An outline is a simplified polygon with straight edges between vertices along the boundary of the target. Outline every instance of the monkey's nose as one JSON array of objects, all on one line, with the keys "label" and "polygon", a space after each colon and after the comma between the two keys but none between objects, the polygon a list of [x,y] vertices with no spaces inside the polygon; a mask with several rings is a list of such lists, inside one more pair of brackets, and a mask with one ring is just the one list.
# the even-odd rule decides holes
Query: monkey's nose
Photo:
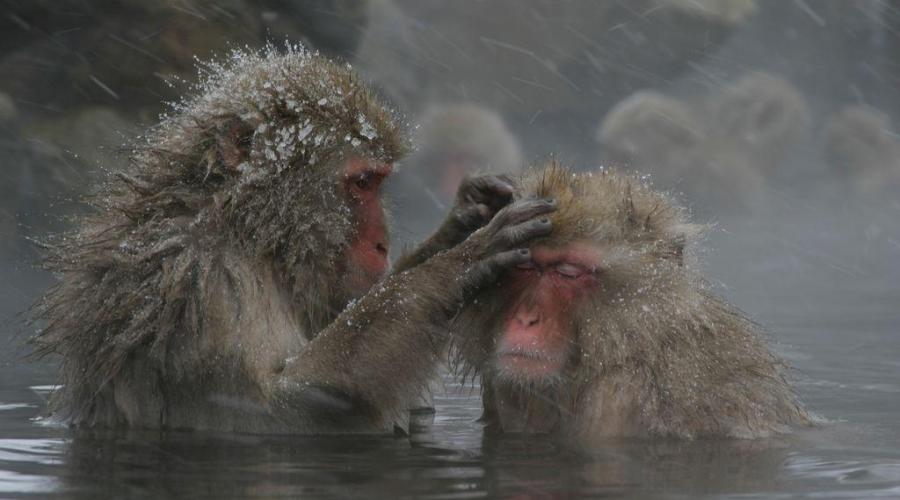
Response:
[{"label": "monkey's nose", "polygon": [[388,255],[388,250],[387,246],[383,243],[377,243],[375,246],[377,252],[383,255]]},{"label": "monkey's nose", "polygon": [[527,310],[520,310],[516,313],[515,317],[518,323],[522,326],[526,328],[531,327],[535,325],[540,322],[540,315],[537,311]]}]

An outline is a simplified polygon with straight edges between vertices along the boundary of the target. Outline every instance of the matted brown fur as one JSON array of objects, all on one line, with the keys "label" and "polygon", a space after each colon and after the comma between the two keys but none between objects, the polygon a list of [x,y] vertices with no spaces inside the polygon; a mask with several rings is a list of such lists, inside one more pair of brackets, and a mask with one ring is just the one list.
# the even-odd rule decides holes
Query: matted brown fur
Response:
[{"label": "matted brown fur", "polygon": [[575,336],[566,369],[559,376],[538,381],[499,380],[492,366],[495,346],[514,297],[501,281],[464,309],[453,325],[456,359],[462,370],[481,375],[484,388],[486,419],[506,431],[557,432],[585,444],[602,438],[633,436],[673,436],[687,438],[707,436],[757,437],[785,431],[791,426],[808,424],[810,419],[785,380],[783,363],[767,348],[754,322],[711,291],[684,256],[702,229],[688,223],[686,211],[636,177],[611,170],[576,174],[554,163],[524,175],[520,182],[522,196],[555,197],[560,209],[552,216],[554,232],[534,245],[563,246],[576,241],[589,243],[602,251],[597,288],[569,317]]},{"label": "matted brown fur", "polygon": [[[348,66],[338,64],[290,44],[285,49],[239,50],[201,70],[201,83],[133,148],[131,167],[102,186],[93,201],[94,213],[79,220],[76,231],[51,240],[47,266],[60,278],[35,307],[35,318],[44,326],[34,340],[40,354],[56,353],[62,356],[60,388],[53,396],[51,409],[58,417],[83,425],[127,423],[142,426],[180,426],[260,430],[255,424],[242,423],[241,411],[252,414],[265,409],[254,372],[284,362],[284,353],[299,347],[332,321],[355,292],[342,286],[340,256],[352,231],[349,206],[339,190],[342,159],[352,154],[391,164],[407,147],[393,114],[377,100]],[[246,407],[224,423],[214,407],[200,412],[193,423],[190,409],[178,412],[179,406],[204,405],[207,398],[245,398],[231,407]]]}]

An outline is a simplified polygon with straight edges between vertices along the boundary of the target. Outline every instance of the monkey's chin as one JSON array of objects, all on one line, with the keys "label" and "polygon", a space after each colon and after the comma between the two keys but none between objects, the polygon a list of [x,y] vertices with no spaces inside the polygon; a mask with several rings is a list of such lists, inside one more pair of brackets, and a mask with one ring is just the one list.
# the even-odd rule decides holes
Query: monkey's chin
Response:
[{"label": "monkey's chin", "polygon": [[551,381],[556,379],[562,371],[564,361],[559,358],[540,356],[524,352],[506,352],[499,355],[495,362],[495,367],[498,377],[503,380],[514,382],[540,383],[542,381]]}]

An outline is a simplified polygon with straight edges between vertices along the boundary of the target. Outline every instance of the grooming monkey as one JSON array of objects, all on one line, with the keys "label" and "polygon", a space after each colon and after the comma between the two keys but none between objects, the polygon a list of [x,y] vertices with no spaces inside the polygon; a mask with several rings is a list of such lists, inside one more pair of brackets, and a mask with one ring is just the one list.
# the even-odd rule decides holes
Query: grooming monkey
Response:
[{"label": "grooming monkey", "polygon": [[685,247],[698,229],[686,222],[684,212],[665,196],[632,177],[607,170],[594,174],[574,174],[554,163],[526,175],[521,182],[521,196],[554,197],[560,208],[552,215],[553,233],[532,243],[530,262],[520,264],[474,298],[452,324],[456,360],[465,374],[482,376],[485,420],[490,428],[507,432],[556,433],[575,442],[591,444],[604,438],[662,436],[689,438],[716,436],[751,438],[785,431],[790,427],[811,422],[782,375],[782,364],[763,342],[754,324],[735,308],[711,292],[703,280],[684,263]]},{"label": "grooming monkey", "polygon": [[379,284],[388,269],[388,238],[379,187],[406,146],[394,118],[349,69],[298,47],[235,52],[223,63],[208,64],[202,83],[135,148],[131,170],[106,183],[95,200],[93,214],[83,219],[75,232],[52,242],[48,265],[61,279],[36,306],[36,317],[46,324],[35,340],[40,352],[62,355],[62,386],[52,397],[53,414],[76,425],[207,429],[224,431],[305,433],[388,431],[405,423],[406,410],[426,384],[447,340],[445,323],[465,298],[509,266],[528,260],[528,251],[514,248],[550,230],[549,220],[536,218],[555,208],[548,200],[527,200],[501,209],[511,199],[512,189],[498,178],[476,178],[462,183],[458,204],[438,232]]}]

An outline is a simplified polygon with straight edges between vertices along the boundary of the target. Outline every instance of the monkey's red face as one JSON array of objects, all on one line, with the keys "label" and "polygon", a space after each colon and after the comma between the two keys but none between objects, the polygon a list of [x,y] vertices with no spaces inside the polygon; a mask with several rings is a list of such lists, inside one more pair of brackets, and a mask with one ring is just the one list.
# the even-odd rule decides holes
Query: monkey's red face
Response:
[{"label": "monkey's red face", "polygon": [[587,244],[576,243],[563,248],[535,247],[531,249],[532,261],[521,265],[511,271],[502,289],[513,290],[515,294],[509,304],[496,345],[496,368],[501,378],[520,381],[537,380],[553,376],[561,373],[570,357],[572,347],[577,341],[570,317],[573,310],[600,283],[597,272],[601,255],[597,248]]},{"label": "monkey's red face", "polygon": [[382,206],[380,188],[383,181],[391,172],[393,167],[389,164],[381,164],[365,158],[353,157],[347,163],[344,173],[344,187],[350,205],[352,219],[356,231],[345,256],[348,284],[354,291],[363,292],[367,290],[382,277],[389,267],[389,245],[384,211]]}]

